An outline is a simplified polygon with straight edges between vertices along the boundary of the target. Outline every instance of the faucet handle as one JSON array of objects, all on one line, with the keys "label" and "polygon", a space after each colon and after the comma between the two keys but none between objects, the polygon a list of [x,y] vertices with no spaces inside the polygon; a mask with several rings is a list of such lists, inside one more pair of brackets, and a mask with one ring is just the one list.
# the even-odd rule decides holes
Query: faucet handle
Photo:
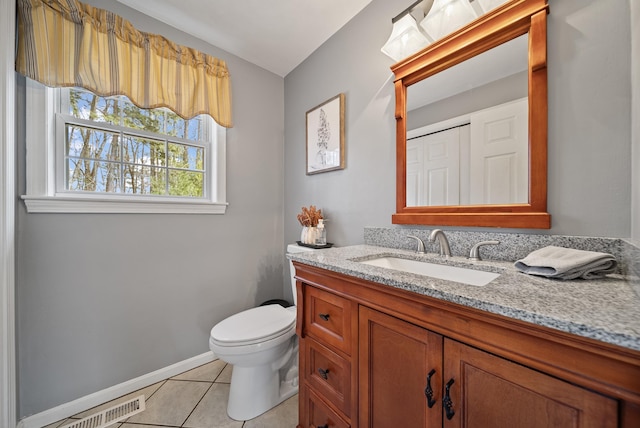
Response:
[{"label": "faucet handle", "polygon": [[425,252],[425,247],[424,243],[419,237],[412,235],[408,235],[407,238],[411,238],[416,240],[417,242],[417,254],[424,254]]},{"label": "faucet handle", "polygon": [[496,245],[500,244],[500,241],[483,241],[476,244],[471,248],[469,256],[469,259],[473,261],[479,261],[481,260],[480,253],[480,247],[484,246],[485,245]]}]

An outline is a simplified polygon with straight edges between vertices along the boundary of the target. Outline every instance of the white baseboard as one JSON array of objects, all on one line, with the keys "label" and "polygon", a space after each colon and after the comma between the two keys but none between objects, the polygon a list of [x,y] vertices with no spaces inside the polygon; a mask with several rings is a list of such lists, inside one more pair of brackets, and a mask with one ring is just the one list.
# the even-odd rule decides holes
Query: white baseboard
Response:
[{"label": "white baseboard", "polygon": [[37,414],[32,415],[19,421],[17,428],[39,428],[64,419],[135,391],[212,361],[216,359],[215,353],[209,351],[139,377],[88,395]]}]

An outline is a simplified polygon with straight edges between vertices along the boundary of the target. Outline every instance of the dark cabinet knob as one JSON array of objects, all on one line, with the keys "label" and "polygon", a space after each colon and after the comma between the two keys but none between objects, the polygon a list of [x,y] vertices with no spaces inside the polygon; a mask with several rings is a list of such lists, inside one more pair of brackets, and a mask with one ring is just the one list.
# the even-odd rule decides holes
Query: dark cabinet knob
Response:
[{"label": "dark cabinet knob", "polygon": [[318,368],[318,371],[321,377],[326,380],[328,379],[329,369],[326,369]]},{"label": "dark cabinet knob", "polygon": [[433,390],[431,384],[431,380],[432,376],[436,373],[435,369],[432,369],[428,374],[426,387],[424,392],[426,397],[427,397],[427,403],[429,408],[432,408],[436,401],[433,397]]},{"label": "dark cabinet knob", "polygon": [[328,321],[330,317],[330,316],[331,315],[327,314],[320,313],[318,316],[325,321]]},{"label": "dark cabinet knob", "polygon": [[325,424],[321,426],[317,426],[317,428],[329,428],[329,425],[327,424]]},{"label": "dark cabinet knob", "polygon": [[447,419],[450,420],[455,415],[455,411],[453,409],[453,403],[450,397],[450,386],[454,383],[454,379],[452,377],[445,386],[445,395],[443,398],[443,406]]}]

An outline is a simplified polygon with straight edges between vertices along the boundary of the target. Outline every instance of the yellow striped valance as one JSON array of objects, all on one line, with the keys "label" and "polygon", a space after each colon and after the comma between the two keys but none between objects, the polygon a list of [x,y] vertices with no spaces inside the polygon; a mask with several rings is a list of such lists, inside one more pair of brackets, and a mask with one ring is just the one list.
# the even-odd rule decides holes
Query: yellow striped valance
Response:
[{"label": "yellow striped valance", "polygon": [[82,87],[102,96],[125,95],[135,104],[142,108],[167,107],[185,119],[201,114],[209,114],[220,126],[232,127],[230,77],[224,61],[190,48],[176,44],[161,36],[137,31],[130,22],[111,12],[90,6],[75,0],[18,0],[18,47],[16,70],[30,78],[52,87]]}]

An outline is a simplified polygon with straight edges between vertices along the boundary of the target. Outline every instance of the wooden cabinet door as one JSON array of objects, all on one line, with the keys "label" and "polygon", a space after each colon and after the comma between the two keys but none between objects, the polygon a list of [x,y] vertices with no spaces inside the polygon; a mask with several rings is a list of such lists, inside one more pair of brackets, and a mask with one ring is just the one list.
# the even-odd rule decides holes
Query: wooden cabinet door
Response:
[{"label": "wooden cabinet door", "polygon": [[450,420],[444,412],[443,419],[445,428],[575,428],[605,428],[618,426],[617,413],[617,401],[531,369],[449,339],[445,339],[444,349],[445,361],[445,386],[452,378],[454,382],[449,387],[453,414]]},{"label": "wooden cabinet door", "polygon": [[[359,403],[360,427],[376,427],[380,428],[397,427],[410,428],[437,427],[442,425],[442,394],[442,354],[443,340],[441,336],[414,325],[366,307],[360,306],[359,311]],[[427,404],[425,393],[428,375],[432,370],[431,385],[435,402],[431,408]]]}]

